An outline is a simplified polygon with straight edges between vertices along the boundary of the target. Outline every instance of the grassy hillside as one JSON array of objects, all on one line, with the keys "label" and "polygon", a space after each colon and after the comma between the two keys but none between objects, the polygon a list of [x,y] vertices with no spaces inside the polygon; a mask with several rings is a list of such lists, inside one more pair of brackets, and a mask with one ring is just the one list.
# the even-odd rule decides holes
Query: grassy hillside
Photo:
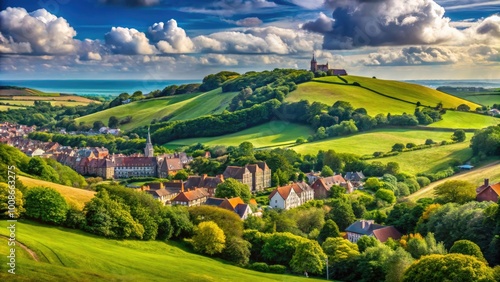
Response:
[{"label": "grassy hillside", "polygon": [[68,203],[73,203],[78,207],[83,209],[85,203],[91,200],[94,196],[95,192],[67,186],[45,181],[26,177],[22,176],[18,176],[20,181],[27,187],[35,187],[39,186],[48,187],[52,188],[58,191],[66,199]]},{"label": "grassy hillside", "polygon": [[[34,101],[46,101],[50,102],[54,106],[75,106],[86,105],[90,103],[101,103],[98,101],[92,100],[87,98],[75,95],[62,95],[59,93],[49,93],[34,89],[26,88],[18,88],[20,87],[13,88],[5,87],[0,89],[0,102],[7,104],[10,106],[33,106]],[[2,106],[1,110],[6,110],[6,106]]]},{"label": "grassy hillside", "polygon": [[471,182],[478,186],[483,184],[485,178],[489,178],[491,183],[495,183],[500,181],[500,161],[495,161],[478,168],[475,168],[469,171],[464,171],[457,174],[448,178],[437,181],[432,183],[426,187],[408,196],[409,199],[416,201],[421,198],[429,197],[433,199],[435,187],[447,181],[452,180],[463,180]]},{"label": "grassy hillside", "polygon": [[392,162],[398,162],[402,171],[412,174],[421,173],[433,173],[447,168],[452,160],[457,160],[463,163],[472,157],[472,150],[469,146],[470,135],[468,135],[469,138],[465,141],[460,143],[449,145],[430,148],[428,149],[405,152],[397,156],[378,159],[374,159],[383,163]]},{"label": "grassy hillside", "polygon": [[25,109],[25,107],[20,106],[4,105],[0,105],[0,111],[8,111],[9,109],[13,110],[18,109]]},{"label": "grassy hillside", "polygon": [[34,89],[21,87],[13,87],[5,86],[0,89],[0,97],[3,96],[38,96],[42,97],[43,96],[50,96],[55,97],[60,96],[60,93],[49,93]]},{"label": "grassy hillside", "polygon": [[235,133],[222,136],[215,137],[193,138],[176,140],[166,144],[167,148],[173,148],[200,143],[211,146],[216,145],[236,146],[245,141],[249,141],[257,148],[272,146],[286,145],[294,143],[300,137],[306,138],[314,132],[310,127],[281,121],[273,121]]},{"label": "grassy hillside", "polygon": [[[370,115],[374,116],[379,113],[390,113],[394,114],[406,112],[413,113],[415,106],[413,103],[419,102],[423,105],[435,106],[441,101],[445,107],[456,107],[461,104],[468,104],[473,110],[479,105],[430,88],[425,87],[420,85],[403,82],[377,79],[365,77],[353,76],[341,77],[346,80],[347,84],[336,77],[329,76],[315,79],[312,81],[299,85],[297,90],[292,92],[287,96],[286,100],[291,101],[298,101],[304,99],[311,101],[318,101],[326,104],[331,105],[336,101],[341,100],[350,102],[355,108],[364,107]],[[362,87],[351,85],[355,82],[359,83]]]},{"label": "grassy hillside", "polygon": [[196,93],[179,95],[161,98],[139,101],[105,110],[76,119],[77,123],[82,122],[91,124],[96,121],[102,121],[107,124],[110,116],[115,116],[120,119],[130,115],[134,116],[131,122],[120,127],[121,129],[128,130],[141,126],[149,125],[153,119],[160,119],[166,116],[171,116],[171,120],[178,120],[189,119],[210,114],[221,113],[227,106],[231,100],[238,93],[221,93],[221,88],[204,93]]},{"label": "grassy hillside", "polygon": [[[380,129],[372,131],[353,135],[345,137],[338,137],[319,141],[311,143],[306,143],[291,148],[302,154],[316,154],[320,150],[327,150],[332,149],[337,152],[346,153],[351,153],[361,155],[372,154],[377,151],[387,152],[391,150],[392,146],[396,143],[407,143],[424,144],[426,139],[430,138],[436,141],[451,140],[452,132],[446,131],[429,131],[409,129]],[[467,137],[469,138],[473,135],[467,132]]]},{"label": "grassy hillside", "polygon": [[431,127],[459,128],[482,128],[487,127],[492,125],[496,125],[500,123],[500,118],[497,118],[489,116],[472,113],[456,111],[447,111],[442,120],[428,125]]},{"label": "grassy hillside", "polygon": [[[260,281],[320,281],[319,279],[298,277],[299,276],[269,274],[252,271],[233,266],[220,261],[188,252],[174,243],[167,243],[156,241],[145,242],[141,241],[105,239],[74,230],[42,225],[30,222],[17,222],[16,227],[16,240],[24,244],[36,253],[39,261],[35,261],[27,252],[19,247],[17,249],[16,275],[8,275],[7,266],[3,258],[0,268],[0,281],[7,281]],[[7,254],[8,245],[0,238],[0,253]],[[3,220],[0,224],[0,234],[7,235],[7,222]]]}]

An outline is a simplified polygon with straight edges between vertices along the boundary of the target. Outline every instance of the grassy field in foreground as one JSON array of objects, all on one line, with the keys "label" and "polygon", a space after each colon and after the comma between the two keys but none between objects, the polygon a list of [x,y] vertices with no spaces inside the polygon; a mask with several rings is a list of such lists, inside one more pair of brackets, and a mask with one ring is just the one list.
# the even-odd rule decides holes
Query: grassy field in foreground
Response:
[{"label": "grassy field in foreground", "polygon": [[421,198],[434,198],[434,193],[435,187],[447,181],[452,180],[463,180],[471,182],[478,186],[483,185],[485,177],[490,179],[490,183],[495,183],[500,181],[500,161],[494,161],[496,162],[491,162],[481,167],[473,169],[469,171],[464,171],[458,174],[445,179],[434,182],[420,190],[408,196],[409,199],[416,201]]},{"label": "grassy field in foreground", "polygon": [[53,188],[54,189],[61,193],[68,203],[74,203],[77,207],[82,208],[86,202],[90,201],[94,196],[95,192],[87,190],[72,187],[58,184],[41,180],[30,178],[23,176],[18,176],[20,181],[27,187],[35,187],[40,186]]},{"label": "grassy field in foreground", "polygon": [[460,128],[482,128],[487,127],[492,125],[496,125],[500,123],[500,118],[472,113],[456,111],[448,111],[442,116],[443,120],[427,125],[430,127]]},{"label": "grassy field in foreground", "polygon": [[[303,154],[315,154],[320,150],[327,150],[332,149],[337,152],[346,153],[351,153],[361,155],[373,154],[375,151],[389,152],[395,143],[407,143],[424,144],[426,139],[430,138],[436,141],[451,140],[452,132],[444,131],[429,131],[410,129],[380,129],[354,135],[323,140],[311,143],[307,143],[292,147],[293,150]],[[467,137],[469,138],[473,135],[467,132]]]},{"label": "grassy field in foreground", "polygon": [[313,133],[312,129],[310,127],[281,121],[273,121],[257,126],[243,130],[239,132],[216,137],[195,138],[175,140],[166,144],[167,147],[172,148],[199,143],[211,146],[217,145],[236,146],[245,141],[249,141],[257,148],[269,146],[278,146],[293,143],[300,137],[306,138]]},{"label": "grassy field in foreground", "polygon": [[370,115],[374,116],[379,113],[386,113],[391,112],[392,114],[405,112],[409,113],[413,113],[415,106],[411,104],[401,101],[382,96],[366,89],[352,85],[352,83],[357,82],[362,86],[389,96],[414,103],[420,102],[424,105],[435,106],[441,101],[445,107],[454,108],[461,104],[468,104],[473,110],[479,105],[439,91],[419,85],[403,82],[386,80],[355,76],[342,76],[350,85],[339,83],[338,77],[326,77],[318,78],[311,82],[304,83],[299,85],[297,90],[292,92],[287,96],[286,100],[291,101],[298,101],[304,99],[311,102],[316,101],[331,105],[336,101],[341,100],[350,102],[355,108],[364,107]]},{"label": "grassy field in foreground", "polygon": [[469,139],[460,143],[449,145],[435,147],[427,149],[405,152],[397,156],[387,157],[388,158],[373,159],[382,163],[393,162],[398,162],[402,171],[409,173],[414,175],[418,173],[434,173],[440,170],[447,168],[452,160],[457,160],[463,163],[472,157],[472,149],[468,148],[470,144]]},{"label": "grassy field in foreground", "polygon": [[107,124],[110,116],[115,116],[120,119],[130,115],[134,116],[130,123],[120,126],[122,130],[129,130],[141,126],[149,125],[153,119],[160,119],[166,116],[171,116],[170,120],[181,120],[194,118],[205,115],[220,113],[224,110],[232,99],[238,93],[234,92],[226,93],[221,93],[221,88],[204,93],[184,94],[161,98],[144,100],[131,103],[115,107],[76,119],[77,123],[84,122],[88,124],[92,124],[96,121],[101,121]]},{"label": "grassy field in foreground", "polygon": [[[16,222],[16,239],[31,249],[35,251],[40,261],[36,262],[18,247],[20,255],[16,264],[16,276],[8,276],[7,270],[6,257],[2,255],[0,270],[0,281],[181,281],[263,281],[321,281],[318,279],[287,275],[267,274],[236,267],[218,260],[213,259],[188,252],[174,243],[167,243],[156,241],[110,240],[88,234],[75,230],[43,225],[31,222]],[[7,235],[7,222],[3,221],[0,224],[0,234]],[[3,239],[0,245],[0,250],[2,254],[7,254],[7,244],[3,244]]]}]

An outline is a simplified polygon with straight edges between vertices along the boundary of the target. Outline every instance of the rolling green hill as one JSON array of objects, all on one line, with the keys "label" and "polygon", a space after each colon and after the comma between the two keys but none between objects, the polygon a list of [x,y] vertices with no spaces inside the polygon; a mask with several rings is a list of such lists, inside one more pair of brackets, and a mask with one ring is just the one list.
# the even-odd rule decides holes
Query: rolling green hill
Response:
[{"label": "rolling green hill", "polygon": [[238,94],[234,92],[226,93],[222,93],[220,88],[208,92],[177,95],[168,97],[144,100],[131,103],[115,107],[76,119],[77,123],[82,122],[91,124],[96,121],[101,121],[107,124],[109,117],[114,116],[120,119],[130,115],[133,117],[130,123],[120,126],[122,130],[129,130],[141,126],[149,125],[155,119],[160,119],[166,116],[171,116],[170,120],[178,120],[189,119],[210,114],[221,113],[227,106],[233,97]]},{"label": "rolling green hill", "polygon": [[[304,144],[292,147],[293,150],[303,154],[315,154],[320,150],[327,150],[332,149],[340,153],[350,153],[360,155],[372,155],[375,151],[387,152],[391,151],[392,146],[396,143],[414,143],[418,145],[424,144],[426,139],[430,138],[437,142],[445,140],[450,141],[453,132],[447,131],[433,131],[409,129],[378,129],[368,132],[360,133],[349,136],[332,138]],[[467,140],[471,139],[472,133],[467,133]]]},{"label": "rolling green hill", "polygon": [[[0,267],[0,281],[187,281],[282,281],[321,281],[317,279],[294,276],[262,273],[241,268],[220,261],[188,252],[174,242],[119,240],[106,239],[84,233],[80,231],[22,221],[16,223],[16,240],[25,245],[36,254],[36,259],[18,245],[16,252],[16,275],[7,274],[7,266],[5,256]],[[6,237],[0,237],[0,254],[8,254],[8,247]],[[7,221],[0,221],[0,235],[8,235]]]},{"label": "rolling green hill", "polygon": [[491,116],[482,115],[473,113],[456,111],[447,111],[445,115],[441,116],[444,118],[442,120],[428,125],[430,127],[455,128],[471,128],[469,129],[483,128],[489,126],[496,125],[500,123],[500,118],[496,118]]},{"label": "rolling green hill", "polygon": [[49,187],[54,189],[58,191],[65,198],[68,203],[73,204],[78,208],[83,209],[85,203],[90,201],[94,197],[95,193],[94,191],[91,191],[72,187],[50,182],[31,178],[23,176],[18,176],[20,181],[27,187],[31,188],[32,187]]},{"label": "rolling green hill", "polygon": [[395,162],[399,163],[401,171],[414,175],[417,173],[433,173],[448,168],[452,160],[456,160],[463,163],[472,157],[472,149],[468,147],[470,146],[469,137],[466,141],[450,145],[435,147],[427,149],[405,152],[399,155],[385,158],[373,159],[382,163]]},{"label": "rolling green hill", "polygon": [[211,146],[217,145],[236,146],[245,141],[251,142],[255,148],[259,148],[271,146],[276,146],[293,144],[300,137],[306,138],[314,132],[310,127],[281,121],[273,121],[235,133],[222,136],[214,137],[195,138],[175,140],[166,144],[167,148],[173,148],[200,143]]},{"label": "rolling green hill", "polygon": [[439,90],[475,103],[488,106],[492,106],[494,104],[500,104],[500,88],[476,88],[472,89],[468,87],[438,87]]},{"label": "rolling green hill", "polygon": [[[365,77],[353,76],[347,76],[341,77],[347,81],[347,83],[342,81],[337,77],[330,76],[315,79],[306,83],[300,84],[297,89],[289,94],[286,99],[288,101],[299,101],[305,99],[311,102],[316,101],[331,105],[336,101],[341,100],[349,102],[356,108],[364,107],[370,115],[374,116],[379,113],[386,114],[390,112],[392,114],[409,113],[413,113],[415,108],[415,103],[419,102],[423,105],[434,106],[441,102],[445,108],[454,108],[461,104],[468,104],[473,110],[479,105],[442,92],[419,85],[403,82],[377,79]],[[353,85],[356,81],[360,86]]]}]

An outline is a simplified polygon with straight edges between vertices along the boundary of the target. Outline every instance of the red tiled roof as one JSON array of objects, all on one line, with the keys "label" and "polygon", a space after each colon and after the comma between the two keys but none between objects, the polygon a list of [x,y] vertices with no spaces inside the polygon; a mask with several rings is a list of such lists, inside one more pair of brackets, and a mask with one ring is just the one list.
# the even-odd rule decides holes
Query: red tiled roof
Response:
[{"label": "red tiled roof", "polygon": [[395,240],[399,240],[400,239],[402,235],[401,234],[395,227],[391,226],[387,226],[382,228],[374,230],[373,229],[373,234],[379,241],[383,243],[387,241],[390,237],[391,238]]},{"label": "red tiled roof", "polygon": [[290,194],[292,189],[294,190],[297,195],[301,195],[299,194],[302,193],[302,189],[295,183],[294,184],[278,187],[270,194],[268,198],[270,199],[277,193],[285,200],[287,199]]},{"label": "red tiled roof", "polygon": [[205,191],[204,191],[201,189],[195,189],[195,190],[184,192],[179,193],[172,201],[184,202],[188,202],[203,198],[208,196]]}]

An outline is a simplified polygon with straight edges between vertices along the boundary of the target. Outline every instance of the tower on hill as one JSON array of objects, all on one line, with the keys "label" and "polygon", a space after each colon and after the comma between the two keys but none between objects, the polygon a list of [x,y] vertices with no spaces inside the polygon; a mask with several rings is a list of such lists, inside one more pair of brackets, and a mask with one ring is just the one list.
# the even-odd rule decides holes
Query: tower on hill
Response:
[{"label": "tower on hill", "polygon": [[145,156],[146,157],[154,157],[154,149],[151,140],[150,132],[150,128],[148,126],[148,133],[147,142],[144,150]]},{"label": "tower on hill", "polygon": [[343,75],[347,75],[347,71],[346,73],[345,69],[330,69],[329,66],[328,62],[325,64],[318,64],[316,58],[315,60],[315,55],[313,51],[313,56],[310,63],[310,71],[315,73],[316,72],[321,71],[325,72],[329,75],[333,75],[337,76],[338,75],[342,76]]}]

